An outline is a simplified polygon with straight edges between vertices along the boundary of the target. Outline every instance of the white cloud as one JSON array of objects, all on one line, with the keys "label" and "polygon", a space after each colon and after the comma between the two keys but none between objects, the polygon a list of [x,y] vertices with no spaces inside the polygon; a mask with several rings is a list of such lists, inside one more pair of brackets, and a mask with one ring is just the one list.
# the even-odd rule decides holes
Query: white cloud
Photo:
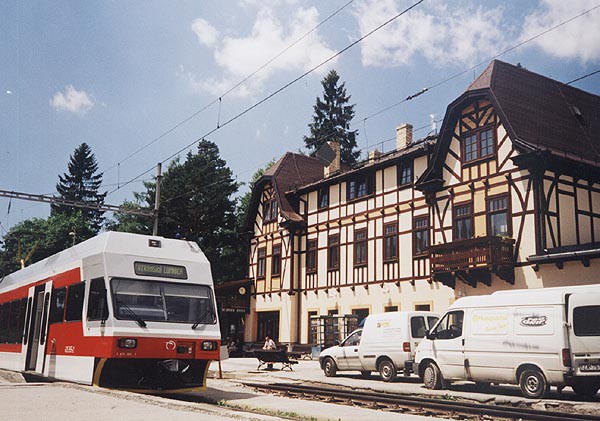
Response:
[{"label": "white cloud", "polygon": [[[273,9],[262,6],[257,13],[251,32],[246,36],[229,36],[216,40],[213,53],[215,62],[223,71],[223,76],[217,79],[211,78],[198,78],[190,72],[186,75],[195,89],[215,95],[219,95],[241,80],[261,67],[320,22],[316,7],[288,9],[286,15],[289,19],[285,22],[277,17]],[[267,79],[277,72],[298,72],[308,70],[333,55],[334,51],[328,47],[315,30],[300,42],[256,74],[247,82],[230,94],[243,97],[259,92]],[[328,69],[323,68],[320,73],[324,72]],[[333,65],[335,60],[328,64]]]},{"label": "white cloud", "polygon": [[[503,17],[503,9],[478,6],[474,3],[465,6],[464,1],[460,7],[447,7],[445,1],[433,0],[426,5],[420,6],[401,16],[363,41],[361,45],[361,55],[363,66],[395,66],[408,63],[419,55],[425,58],[434,64],[443,65],[454,62],[458,64],[471,64],[496,52],[506,45],[506,32],[511,29],[502,25]],[[400,7],[394,0],[365,0],[358,3],[354,10],[359,25],[360,35],[364,35],[407,7],[410,3],[404,1]]]},{"label": "white cloud", "polygon": [[[587,62],[600,59],[600,9],[596,9],[572,22],[564,25],[536,39],[530,44],[541,48],[546,54],[565,59],[579,59],[583,62]],[[598,4],[597,0],[573,0],[569,1],[559,0],[542,0],[540,9],[533,12],[525,18],[521,39],[525,40],[587,10],[592,8]]]},{"label": "white cloud", "polygon": [[200,43],[208,47],[213,47],[217,40],[218,35],[218,31],[211,24],[202,18],[198,18],[193,21],[192,26],[192,30],[196,35]]},{"label": "white cloud", "polygon": [[95,105],[85,91],[78,91],[71,85],[67,85],[64,92],[57,92],[50,101],[50,105],[57,110],[64,110],[75,113],[84,113],[90,110]]}]

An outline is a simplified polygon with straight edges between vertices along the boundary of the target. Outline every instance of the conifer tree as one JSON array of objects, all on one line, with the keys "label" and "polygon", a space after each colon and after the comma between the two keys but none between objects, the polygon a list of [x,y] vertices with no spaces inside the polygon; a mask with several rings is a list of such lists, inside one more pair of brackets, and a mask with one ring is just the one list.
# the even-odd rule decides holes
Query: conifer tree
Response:
[{"label": "conifer tree", "polygon": [[360,151],[354,151],[357,145],[356,140],[357,130],[349,130],[351,121],[354,116],[354,104],[349,104],[350,96],[346,94],[345,82],[338,85],[339,76],[335,70],[331,70],[321,82],[323,89],[323,99],[317,97],[312,122],[308,125],[310,129],[310,135],[304,137],[304,142],[313,157],[324,142],[329,141],[338,141],[340,144],[342,164],[349,165],[356,163],[360,155]]},{"label": "conifer tree", "polygon": [[[88,203],[103,204],[106,193],[98,193],[102,182],[102,173],[97,173],[98,165],[95,157],[90,148],[85,142],[78,146],[70,157],[68,165],[68,172],[59,177],[59,183],[55,186],[60,197],[67,200],[81,201]],[[103,211],[92,209],[80,209],[72,207],[60,205],[52,205],[52,214],[59,214],[67,216],[72,216],[80,214],[84,222],[89,225],[91,229],[94,233],[98,233],[104,221],[103,215]]]}]

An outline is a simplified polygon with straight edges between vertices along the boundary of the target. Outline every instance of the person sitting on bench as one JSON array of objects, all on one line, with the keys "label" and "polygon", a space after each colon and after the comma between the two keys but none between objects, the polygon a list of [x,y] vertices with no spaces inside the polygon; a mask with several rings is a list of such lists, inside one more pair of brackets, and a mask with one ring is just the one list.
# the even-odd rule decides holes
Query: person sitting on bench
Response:
[{"label": "person sitting on bench", "polygon": [[[265,342],[263,348],[265,350],[277,350],[277,347],[274,341],[268,336],[265,337]],[[273,363],[268,363],[267,368],[269,370],[273,369]]]}]

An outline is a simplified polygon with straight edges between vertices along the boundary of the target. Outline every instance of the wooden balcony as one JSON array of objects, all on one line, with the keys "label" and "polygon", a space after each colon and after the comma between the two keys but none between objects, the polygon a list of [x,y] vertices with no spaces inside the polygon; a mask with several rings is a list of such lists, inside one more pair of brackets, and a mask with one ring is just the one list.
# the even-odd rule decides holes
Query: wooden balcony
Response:
[{"label": "wooden balcony", "polygon": [[448,243],[431,246],[430,251],[431,272],[433,279],[454,288],[457,279],[474,287],[480,282],[491,286],[491,275],[495,274],[509,283],[514,284],[514,246],[515,240],[492,236],[455,241]]}]

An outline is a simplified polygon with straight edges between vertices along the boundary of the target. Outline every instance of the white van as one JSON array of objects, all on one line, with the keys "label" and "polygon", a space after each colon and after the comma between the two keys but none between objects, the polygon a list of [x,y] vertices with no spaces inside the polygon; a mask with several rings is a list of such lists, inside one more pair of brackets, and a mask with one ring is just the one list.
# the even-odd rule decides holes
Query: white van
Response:
[{"label": "white van", "polygon": [[353,332],[340,344],[322,351],[319,358],[320,364],[326,376],[330,377],[335,376],[337,371],[360,371],[363,376],[369,376],[372,371],[378,371],[383,381],[390,381],[395,378],[398,370],[402,369],[407,377],[412,369],[412,353],[429,328],[437,322],[439,315],[430,312],[416,311],[400,311],[369,315],[365,320],[364,327]]},{"label": "white van", "polygon": [[423,379],[425,386],[431,389],[439,389],[449,382],[457,380],[471,380],[486,386],[490,383],[507,383],[518,384],[524,396],[532,398],[542,398],[551,385],[561,388],[569,384],[578,395],[594,396],[600,388],[600,285],[581,286],[495,292],[491,295],[467,297],[456,300],[418,347],[415,356],[415,372]]}]

